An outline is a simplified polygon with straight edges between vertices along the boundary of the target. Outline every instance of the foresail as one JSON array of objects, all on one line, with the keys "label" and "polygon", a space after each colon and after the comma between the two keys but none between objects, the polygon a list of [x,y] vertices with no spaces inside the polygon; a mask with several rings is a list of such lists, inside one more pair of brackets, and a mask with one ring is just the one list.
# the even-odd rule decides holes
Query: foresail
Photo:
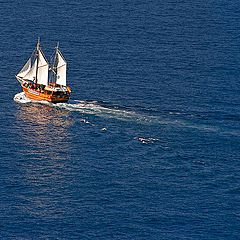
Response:
[{"label": "foresail", "polygon": [[38,84],[48,85],[48,77],[49,65],[42,51],[41,50],[39,51],[38,64],[37,81]]},{"label": "foresail", "polygon": [[36,77],[37,63],[37,59],[36,59],[33,65],[26,75],[23,77],[23,79],[28,80],[30,80],[36,82]]},{"label": "foresail", "polygon": [[17,76],[22,78],[30,71],[31,67],[31,58],[29,58],[29,59],[21,70],[17,75]]},{"label": "foresail", "polygon": [[55,67],[57,67],[56,71],[57,69],[56,83],[60,85],[66,86],[66,78],[67,64],[60,51],[58,49],[57,52],[57,66]]}]

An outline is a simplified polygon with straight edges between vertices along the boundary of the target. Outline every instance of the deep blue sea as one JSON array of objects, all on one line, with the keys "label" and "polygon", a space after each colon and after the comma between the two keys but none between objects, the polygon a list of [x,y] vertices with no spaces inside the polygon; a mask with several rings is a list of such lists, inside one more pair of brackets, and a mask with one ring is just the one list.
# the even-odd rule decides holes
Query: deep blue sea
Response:
[{"label": "deep blue sea", "polygon": [[[0,239],[28,240],[33,239],[131,240],[192,239],[240,239],[240,2],[236,0],[189,1],[185,0],[135,0],[131,1],[107,0],[48,0],[36,1],[0,0],[0,81],[1,85],[0,106]],[[73,91],[69,103],[57,105],[16,100],[22,91],[15,77],[34,49],[39,36],[43,50],[49,59],[58,41],[68,64],[68,79]]]}]

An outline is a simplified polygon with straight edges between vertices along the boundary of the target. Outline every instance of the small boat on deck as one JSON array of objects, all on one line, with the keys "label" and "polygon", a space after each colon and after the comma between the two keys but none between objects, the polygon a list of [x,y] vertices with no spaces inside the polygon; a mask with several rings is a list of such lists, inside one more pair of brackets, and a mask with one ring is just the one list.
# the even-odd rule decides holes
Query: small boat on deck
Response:
[{"label": "small boat on deck", "polygon": [[70,99],[71,88],[67,84],[66,71],[67,73],[67,63],[61,52],[58,43],[54,53],[53,62],[50,66],[40,46],[40,40],[38,39],[37,45],[33,52],[31,56],[21,70],[16,76],[27,98],[34,100],[40,101],[44,100],[53,103],[66,102]]}]

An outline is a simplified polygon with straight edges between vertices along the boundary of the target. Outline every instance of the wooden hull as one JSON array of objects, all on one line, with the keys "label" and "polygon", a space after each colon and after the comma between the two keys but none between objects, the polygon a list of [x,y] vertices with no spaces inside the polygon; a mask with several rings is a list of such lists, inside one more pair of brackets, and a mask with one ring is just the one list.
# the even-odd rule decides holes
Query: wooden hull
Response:
[{"label": "wooden hull", "polygon": [[25,93],[27,97],[28,98],[32,100],[41,101],[46,101],[54,103],[63,103],[68,101],[69,99],[69,94],[63,94],[59,95],[55,94],[52,92],[42,91],[30,88],[24,87],[22,84],[22,88]]}]

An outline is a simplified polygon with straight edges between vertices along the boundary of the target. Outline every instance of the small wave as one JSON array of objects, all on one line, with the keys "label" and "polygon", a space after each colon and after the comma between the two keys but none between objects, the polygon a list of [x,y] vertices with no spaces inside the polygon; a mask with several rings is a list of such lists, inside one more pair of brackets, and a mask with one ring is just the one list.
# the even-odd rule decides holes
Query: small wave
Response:
[{"label": "small wave", "polygon": [[157,141],[159,141],[159,139],[158,138],[148,137],[137,137],[133,138],[144,144],[148,144],[153,143]]},{"label": "small wave", "polygon": [[24,104],[29,103],[37,103],[49,105],[51,104],[47,101],[40,101],[32,100],[26,97],[25,93],[23,92],[16,94],[13,99],[15,102]]},{"label": "small wave", "polygon": [[24,92],[22,92],[17,94],[16,94],[13,99],[15,102],[20,103],[24,103],[22,104],[33,102],[31,100],[27,98]]},{"label": "small wave", "polygon": [[174,112],[170,111],[169,114],[170,115],[181,115],[183,113],[179,112]]}]

